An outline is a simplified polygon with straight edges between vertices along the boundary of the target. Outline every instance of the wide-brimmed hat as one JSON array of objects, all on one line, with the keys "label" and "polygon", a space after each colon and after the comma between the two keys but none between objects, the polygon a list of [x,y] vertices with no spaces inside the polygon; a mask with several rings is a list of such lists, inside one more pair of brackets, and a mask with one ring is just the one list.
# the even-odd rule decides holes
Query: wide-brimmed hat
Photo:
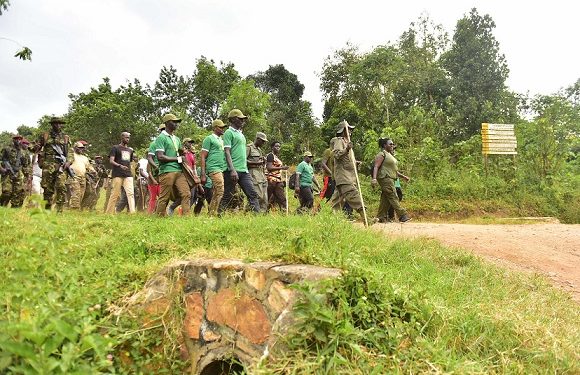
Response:
[{"label": "wide-brimmed hat", "polygon": [[265,142],[268,142],[268,140],[265,133],[261,132],[257,132],[256,134],[256,138],[259,139],[260,139]]},{"label": "wide-brimmed hat", "polygon": [[309,151],[305,151],[303,155],[303,157],[313,157],[313,154]]},{"label": "wide-brimmed hat", "polygon": [[190,142],[194,143],[193,142],[193,141],[192,139],[188,137],[189,138],[184,138],[183,141],[183,143]]},{"label": "wide-brimmed hat", "polygon": [[158,131],[166,130],[165,129],[166,127],[164,123],[160,124],[158,127]]},{"label": "wide-brimmed hat", "polygon": [[350,129],[354,129],[354,126],[349,124],[346,120],[343,120],[337,125],[336,130],[336,134],[342,133],[344,131],[345,127],[348,127]]},{"label": "wide-brimmed hat", "polygon": [[85,148],[85,143],[84,145],[83,141],[77,141],[74,145],[74,147],[81,148]]}]

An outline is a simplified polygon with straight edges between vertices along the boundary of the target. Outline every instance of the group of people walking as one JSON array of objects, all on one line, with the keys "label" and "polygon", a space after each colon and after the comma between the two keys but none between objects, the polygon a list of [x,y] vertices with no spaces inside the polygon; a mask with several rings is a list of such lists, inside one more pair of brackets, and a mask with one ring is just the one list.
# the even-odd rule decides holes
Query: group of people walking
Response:
[{"label": "group of people walking", "polygon": [[[86,141],[78,141],[73,144],[63,132],[64,119],[56,117],[50,119],[51,130],[41,136],[29,150],[29,145],[19,135],[13,136],[13,144],[2,151],[0,204],[20,208],[24,199],[23,183],[31,178],[34,164],[43,171],[40,184],[47,210],[55,205],[58,212],[62,211],[67,197],[70,209],[94,209],[105,181],[108,181],[105,212],[111,214],[126,207],[131,213],[136,211],[136,195],[141,203],[137,207],[164,217],[179,207],[182,215],[188,215],[192,207],[198,215],[206,203],[209,216],[218,216],[227,211],[244,209],[244,195],[247,202],[246,209],[256,213],[265,212],[271,209],[288,210],[286,183],[290,185],[301,203],[297,213],[315,212],[313,187],[337,211],[343,211],[350,215],[354,210],[366,218],[350,136],[354,127],[344,120],[339,123],[335,133],[323,155],[321,165],[324,176],[321,186],[316,179],[312,163],[314,154],[306,150],[302,160],[289,180],[288,167],[280,158],[281,142],[269,141],[265,133],[257,132],[253,142],[247,143],[243,130],[247,118],[240,109],[232,109],[228,114],[228,125],[218,118],[212,122],[212,133],[203,139],[198,161],[194,152],[192,138],[181,139],[174,134],[182,119],[170,113],[163,116],[158,135],[150,144],[147,153],[139,160],[129,145],[131,134],[122,131],[120,143],[112,147],[109,155],[110,173],[105,170],[102,156],[95,156],[94,162],[85,155]],[[395,211],[401,222],[410,220],[405,210],[401,208],[395,185],[399,177],[408,181],[408,177],[398,172],[392,139],[379,139],[381,151],[375,159],[372,184],[381,188],[381,201],[376,221],[383,222],[392,220]],[[271,152],[265,155],[262,150],[265,144],[270,144]]]}]

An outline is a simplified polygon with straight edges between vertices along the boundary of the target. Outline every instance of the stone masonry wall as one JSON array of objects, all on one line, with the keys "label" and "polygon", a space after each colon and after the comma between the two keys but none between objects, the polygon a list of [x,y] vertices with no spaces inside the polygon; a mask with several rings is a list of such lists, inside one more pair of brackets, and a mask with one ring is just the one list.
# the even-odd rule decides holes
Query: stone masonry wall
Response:
[{"label": "stone masonry wall", "polygon": [[311,282],[339,276],[341,270],[305,265],[288,265],[270,262],[246,263],[235,260],[200,259],[173,263],[162,270],[148,282],[143,290],[132,298],[134,306],[139,306],[145,313],[144,327],[164,317],[170,308],[182,308],[184,312],[183,322],[177,322],[182,325],[183,339],[181,346],[182,358],[191,360],[191,374],[199,374],[213,362],[235,358],[248,368],[272,351],[278,339],[292,323],[292,306],[296,298],[296,292],[288,287],[292,284],[307,281]]}]

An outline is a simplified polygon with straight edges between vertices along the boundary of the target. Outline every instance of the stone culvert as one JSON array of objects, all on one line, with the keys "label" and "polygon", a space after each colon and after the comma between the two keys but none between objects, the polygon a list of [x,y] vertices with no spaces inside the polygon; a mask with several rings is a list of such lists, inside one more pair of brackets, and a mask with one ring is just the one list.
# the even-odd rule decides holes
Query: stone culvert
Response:
[{"label": "stone culvert", "polygon": [[288,285],[305,281],[313,282],[339,276],[341,270],[307,265],[288,265],[270,262],[246,263],[236,260],[202,259],[172,263],[147,282],[144,289],[131,298],[130,304],[143,310],[145,314],[145,326],[171,315],[166,313],[171,309],[180,308],[180,303],[185,315],[179,323],[184,336],[181,345],[182,358],[190,361],[192,374],[213,374],[226,373],[232,359],[249,368],[274,349],[278,339],[292,323],[292,306],[296,298],[296,292]]}]

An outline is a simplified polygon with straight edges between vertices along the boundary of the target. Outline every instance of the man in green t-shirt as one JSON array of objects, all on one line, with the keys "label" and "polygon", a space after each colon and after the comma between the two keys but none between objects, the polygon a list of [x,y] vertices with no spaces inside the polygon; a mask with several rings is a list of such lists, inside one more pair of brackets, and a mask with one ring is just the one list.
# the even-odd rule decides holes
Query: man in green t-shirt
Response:
[{"label": "man in green t-shirt", "polygon": [[184,158],[179,154],[183,151],[181,141],[174,133],[181,119],[170,113],[163,116],[162,121],[165,125],[165,128],[157,138],[155,142],[155,151],[159,164],[159,175],[158,180],[160,187],[160,193],[157,204],[156,213],[161,216],[166,216],[166,208],[172,192],[174,188],[177,190],[182,202],[182,209],[183,215],[187,215],[190,211],[190,200],[191,192],[187,180],[182,171],[182,163],[184,163]]},{"label": "man in green t-shirt", "polygon": [[202,149],[200,154],[201,162],[201,182],[204,186],[209,178],[212,183],[212,196],[210,200],[208,211],[210,216],[215,216],[217,212],[224,193],[224,178],[223,173],[226,169],[226,165],[224,147],[224,143],[222,137],[227,126],[221,120],[217,119],[212,122],[213,132],[202,141]]},{"label": "man in green t-shirt", "polygon": [[313,155],[308,150],[303,154],[304,159],[298,166],[296,170],[295,192],[298,197],[300,202],[300,206],[297,211],[299,213],[305,213],[312,210],[314,198],[313,197],[312,185],[314,184],[319,190],[320,188],[314,176],[314,171],[311,164]]},{"label": "man in green t-shirt", "polygon": [[220,214],[231,206],[235,185],[238,184],[247,198],[252,211],[257,213],[260,212],[260,207],[258,197],[253,187],[252,180],[248,171],[246,149],[246,139],[242,132],[243,127],[247,118],[239,109],[232,109],[228,115],[230,126],[224,133],[224,146],[227,168],[224,174],[224,196],[219,207]]}]

